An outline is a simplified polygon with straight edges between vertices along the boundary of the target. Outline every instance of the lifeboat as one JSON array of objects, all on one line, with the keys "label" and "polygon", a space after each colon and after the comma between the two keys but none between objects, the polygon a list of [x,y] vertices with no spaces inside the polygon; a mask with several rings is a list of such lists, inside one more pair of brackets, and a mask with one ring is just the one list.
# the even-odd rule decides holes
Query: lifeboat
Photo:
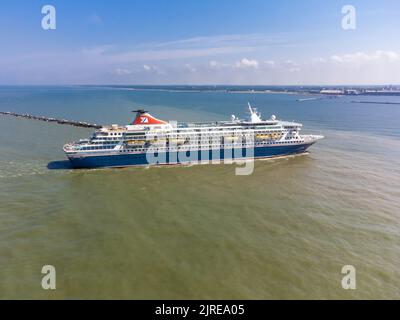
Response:
[{"label": "lifeboat", "polygon": [[273,133],[273,139],[280,139],[282,137],[282,133]]},{"label": "lifeboat", "polygon": [[257,140],[262,140],[271,139],[272,135],[271,137],[271,134],[257,134],[256,137]]},{"label": "lifeboat", "polygon": [[236,142],[239,138],[236,136],[225,136],[224,139],[225,142]]},{"label": "lifeboat", "polygon": [[130,146],[138,146],[143,145],[147,142],[146,141],[140,140],[129,140],[125,142],[127,143],[126,144]]},{"label": "lifeboat", "polygon": [[185,139],[174,138],[170,138],[169,141],[170,145],[171,144],[181,145],[185,143]]},{"label": "lifeboat", "polygon": [[166,144],[166,140],[164,139],[159,139],[157,140],[148,140],[147,143],[151,145],[158,146],[164,146]]}]

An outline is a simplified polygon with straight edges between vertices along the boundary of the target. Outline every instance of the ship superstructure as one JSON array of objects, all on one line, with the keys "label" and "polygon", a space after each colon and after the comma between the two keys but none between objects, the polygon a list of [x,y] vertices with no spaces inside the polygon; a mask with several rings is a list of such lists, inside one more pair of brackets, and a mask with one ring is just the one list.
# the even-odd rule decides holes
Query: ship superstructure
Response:
[{"label": "ship superstructure", "polygon": [[158,165],[213,162],[230,159],[255,159],[296,154],[305,152],[308,147],[324,136],[316,135],[300,135],[302,124],[277,120],[273,114],[269,120],[263,120],[260,113],[249,104],[249,117],[245,120],[239,119],[232,114],[230,121],[221,121],[209,123],[180,123],[163,121],[152,116],[145,110],[135,110],[137,118],[130,124],[125,126],[113,125],[100,128],[88,139],[66,144],[63,149],[74,167],[81,168],[104,167],[119,167],[141,165]]}]

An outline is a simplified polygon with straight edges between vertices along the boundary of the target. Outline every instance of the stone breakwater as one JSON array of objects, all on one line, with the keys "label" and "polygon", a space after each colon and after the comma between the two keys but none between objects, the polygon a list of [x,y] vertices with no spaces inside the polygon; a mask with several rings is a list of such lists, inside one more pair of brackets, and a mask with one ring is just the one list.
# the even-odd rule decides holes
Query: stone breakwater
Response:
[{"label": "stone breakwater", "polygon": [[8,112],[0,111],[0,115],[7,115],[16,117],[29,119],[42,121],[49,122],[53,122],[59,124],[76,126],[76,127],[97,128],[97,129],[102,127],[102,125],[97,124],[93,124],[81,121],[76,121],[64,119],[60,119],[42,116],[37,116],[29,114],[21,114],[13,112],[7,111]]}]

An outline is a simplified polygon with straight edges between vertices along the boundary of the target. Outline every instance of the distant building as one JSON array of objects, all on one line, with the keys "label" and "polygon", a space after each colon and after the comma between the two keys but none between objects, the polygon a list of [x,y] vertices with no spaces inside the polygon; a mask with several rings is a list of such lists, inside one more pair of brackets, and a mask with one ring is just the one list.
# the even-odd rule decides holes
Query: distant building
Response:
[{"label": "distant building", "polygon": [[343,95],[344,93],[344,91],[339,89],[322,89],[320,92],[320,94],[324,94],[337,95]]},{"label": "distant building", "polygon": [[347,89],[346,91],[345,89],[345,94],[348,95],[356,95],[360,94],[359,90],[351,89]]}]

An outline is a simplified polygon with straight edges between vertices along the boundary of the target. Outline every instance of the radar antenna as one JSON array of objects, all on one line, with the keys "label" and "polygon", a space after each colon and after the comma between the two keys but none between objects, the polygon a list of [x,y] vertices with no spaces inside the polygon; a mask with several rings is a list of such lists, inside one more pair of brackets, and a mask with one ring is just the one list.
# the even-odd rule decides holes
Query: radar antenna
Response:
[{"label": "radar antenna", "polygon": [[132,110],[132,112],[133,112],[141,114],[143,114],[149,112],[143,109],[139,109],[137,110]]},{"label": "radar antenna", "polygon": [[251,115],[253,112],[253,110],[251,106],[250,102],[248,102],[248,107]]}]

